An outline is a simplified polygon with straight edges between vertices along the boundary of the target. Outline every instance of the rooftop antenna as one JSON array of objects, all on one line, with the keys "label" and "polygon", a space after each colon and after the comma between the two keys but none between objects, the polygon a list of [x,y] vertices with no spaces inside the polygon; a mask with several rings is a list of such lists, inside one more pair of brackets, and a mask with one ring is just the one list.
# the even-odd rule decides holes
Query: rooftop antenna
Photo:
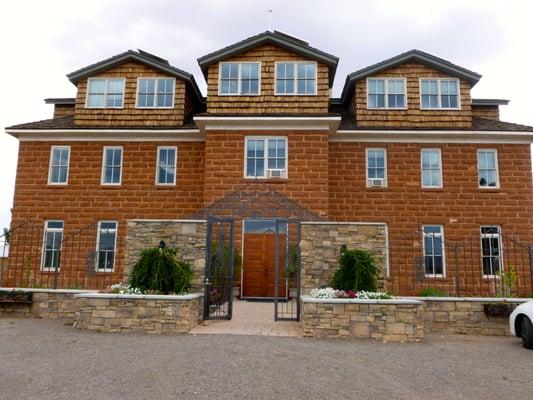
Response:
[{"label": "rooftop antenna", "polygon": [[271,33],[272,31],[272,9],[270,9],[268,10],[269,16],[269,27],[268,29]]}]

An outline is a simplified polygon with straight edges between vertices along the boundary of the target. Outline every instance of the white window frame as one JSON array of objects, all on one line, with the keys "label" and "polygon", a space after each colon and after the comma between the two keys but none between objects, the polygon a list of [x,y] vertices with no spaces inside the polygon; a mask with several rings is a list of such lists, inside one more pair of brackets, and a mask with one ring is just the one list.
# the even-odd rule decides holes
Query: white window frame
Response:
[{"label": "white window frame", "polygon": [[[422,242],[424,262],[424,271],[425,277],[434,278],[446,278],[446,259],[445,250],[444,227],[442,224],[423,224],[422,227]],[[441,247],[442,255],[442,274],[427,274],[425,262],[426,254],[425,240],[426,236],[434,238],[440,237],[442,248]],[[425,229],[427,227],[439,227],[441,233],[435,234],[426,234]],[[435,271],[434,261],[433,263],[433,270]],[[433,253],[433,259],[435,256],[433,251]]]},{"label": "white window frame", "polygon": [[[218,79],[218,96],[261,96],[261,73],[262,65],[260,61],[232,61],[230,62],[219,62]],[[241,93],[242,87],[242,64],[258,64],[258,94],[246,93]],[[226,64],[238,64],[237,93],[221,93],[222,69],[222,65]]]},{"label": "white window frame", "polygon": [[[366,94],[367,92],[366,100],[367,110],[407,110],[408,106],[407,101],[408,101],[407,94],[406,78],[400,77],[368,77],[366,80]],[[381,80],[385,81],[384,88],[385,86],[385,94],[384,92],[385,100],[385,107],[369,107],[369,98],[370,94],[369,89],[369,80]],[[390,107],[388,104],[388,98],[389,92],[388,88],[389,84],[389,80],[399,81],[399,80],[403,81],[404,99],[404,107]]]},{"label": "white window frame", "polygon": [[[438,189],[443,188],[443,171],[442,156],[441,149],[439,148],[422,148],[420,152],[420,162],[421,182],[421,186],[422,188],[433,189]],[[438,152],[439,160],[440,184],[439,186],[433,185],[424,185],[424,178],[423,157],[422,155],[424,151],[436,151]]]},{"label": "white window frame", "polygon": [[[157,149],[156,161],[156,165],[155,184],[158,186],[176,186],[177,167],[178,151],[178,147],[176,146],[158,146]],[[171,150],[173,149],[174,151],[174,173],[173,182],[169,183],[163,183],[159,182],[160,152],[160,150]]]},{"label": "white window frame", "polygon": [[[461,110],[461,97],[460,80],[457,78],[440,78],[428,77],[422,78],[422,76],[419,80],[419,93],[420,109],[423,110]],[[442,107],[441,90],[441,81],[457,81],[457,108],[449,107]],[[423,107],[422,96],[422,81],[426,80],[430,80],[437,81],[437,97],[438,107]]]},{"label": "white window frame", "polygon": [[[145,76],[137,78],[136,98],[135,109],[174,109],[175,103],[176,79],[172,77],[152,77]],[[159,80],[173,80],[172,89],[172,99],[171,106],[157,106],[157,99],[158,95],[157,90]],[[142,80],[154,80],[154,106],[139,106],[140,82]]]},{"label": "white window frame", "polygon": [[[117,245],[116,247],[118,232],[118,221],[112,220],[101,220],[103,221],[98,221],[97,230],[96,248],[95,269],[97,273],[113,273],[115,269],[116,260],[117,256]],[[99,267],[100,247],[101,223],[114,223],[115,225],[114,234],[115,232],[114,242],[114,246],[113,250],[114,254],[113,261],[113,266],[111,270],[107,269],[100,269]]]},{"label": "white window frame", "polygon": [[[280,61],[275,61],[274,70],[274,96],[316,96],[318,91],[318,63],[315,61]],[[297,85],[298,87],[297,66],[299,64],[315,64],[315,88],[314,93],[297,93],[298,90]],[[277,64],[294,64],[295,68],[294,81],[294,93],[278,93],[277,88]]]},{"label": "white window frame", "polygon": [[[44,223],[44,227],[42,245],[41,257],[40,270],[46,272],[56,271],[56,268],[44,267],[46,251],[46,236],[48,232],[61,232],[62,237],[59,250],[61,254],[62,248],[64,229],[64,225],[65,225],[63,220],[45,220]],[[62,222],[62,229],[56,228],[48,228],[48,224],[51,222]],[[60,269],[60,265],[58,265],[57,271],[61,270]]]},{"label": "white window frame", "polygon": [[384,177],[383,179],[384,183],[382,187],[382,188],[386,188],[388,184],[388,179],[387,156],[387,149],[385,148],[366,148],[365,153],[365,159],[366,187],[369,188],[378,188],[380,187],[375,187],[371,185],[371,179],[381,179],[379,178],[370,178],[368,172],[369,168],[368,161],[368,155],[369,151],[383,151],[384,155]]},{"label": "white window frame", "polygon": [[[498,154],[497,149],[481,148],[479,149],[478,149],[476,154],[477,156],[477,171],[478,175],[477,179],[478,183],[478,188],[485,190],[489,190],[500,189],[499,173]],[[494,155],[495,162],[496,178],[496,186],[482,186],[480,183],[480,177],[479,172],[480,174],[479,161],[479,154],[482,152],[487,152],[485,153],[492,152]]]},{"label": "white window frame", "polygon": [[[53,145],[55,146],[51,146],[50,155],[48,175],[48,182],[47,180],[48,185],[60,186],[64,186],[68,184],[69,172],[70,166],[70,162],[71,146],[61,146]],[[52,179],[52,167],[57,166],[53,164],[53,153],[55,149],[67,149],[68,152],[66,168],[66,177],[65,182],[53,182]],[[58,165],[58,166],[62,167],[62,165]]]},{"label": "white window frame", "polygon": [[[122,183],[122,178],[124,158],[124,151],[123,146],[104,146],[102,154],[102,158],[101,181],[101,185],[106,186],[120,186]],[[121,151],[121,159],[120,168],[119,181],[118,183],[110,182],[105,182],[105,172],[106,150],[110,149],[108,150],[114,149],[120,149]]]},{"label": "white window frame", "polygon": [[[87,79],[87,84],[85,104],[85,108],[90,109],[123,109],[125,100],[126,78],[116,77],[93,77]],[[89,98],[90,92],[89,94],[90,82],[93,80],[105,80],[104,91],[104,104],[102,107],[96,106],[89,106]],[[122,102],[121,106],[107,106],[108,86],[108,80],[122,80],[122,86],[123,90],[122,95]]]},{"label": "white window frame", "polygon": [[[243,174],[245,179],[272,179],[267,176],[268,166],[268,140],[285,140],[285,177],[282,179],[288,179],[289,160],[288,159],[288,137],[284,136],[245,136],[244,157],[244,172]],[[264,152],[265,150],[264,165],[264,176],[247,176],[247,163],[248,159],[247,154],[248,144],[249,140],[263,140],[265,143]]]},{"label": "white window frame", "polygon": [[[502,234],[501,225],[480,225],[480,253],[481,261],[480,259],[481,273],[483,278],[494,279],[499,279],[501,275],[495,274],[485,274],[483,266],[483,238],[491,239],[496,237],[498,239],[499,251],[498,259],[499,267],[499,272],[502,273],[504,272],[503,256],[503,241],[501,236]],[[497,234],[482,234],[482,228],[497,228],[498,232]]]}]

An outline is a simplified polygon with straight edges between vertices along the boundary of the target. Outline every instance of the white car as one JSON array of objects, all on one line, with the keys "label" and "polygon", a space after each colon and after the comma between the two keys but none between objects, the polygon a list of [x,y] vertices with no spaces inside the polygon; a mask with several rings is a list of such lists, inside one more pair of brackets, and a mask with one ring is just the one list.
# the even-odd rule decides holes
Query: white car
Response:
[{"label": "white car", "polygon": [[509,320],[510,330],[512,334],[518,337],[521,337],[523,346],[528,349],[533,349],[533,301],[529,301],[518,306],[510,315]]}]

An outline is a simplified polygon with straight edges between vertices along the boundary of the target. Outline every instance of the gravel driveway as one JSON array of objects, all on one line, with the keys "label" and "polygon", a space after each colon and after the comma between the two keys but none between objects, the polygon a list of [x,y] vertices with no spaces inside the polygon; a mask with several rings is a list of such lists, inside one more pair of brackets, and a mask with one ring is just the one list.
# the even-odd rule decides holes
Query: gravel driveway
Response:
[{"label": "gravel driveway", "polygon": [[30,319],[0,319],[0,399],[283,399],[444,399],[533,399],[533,351],[524,350],[516,338],[503,338],[455,336],[431,336],[422,344],[395,344],[366,341],[353,342],[272,337],[207,335],[156,336],[129,334],[110,334],[82,332],[63,325],[57,321]]}]

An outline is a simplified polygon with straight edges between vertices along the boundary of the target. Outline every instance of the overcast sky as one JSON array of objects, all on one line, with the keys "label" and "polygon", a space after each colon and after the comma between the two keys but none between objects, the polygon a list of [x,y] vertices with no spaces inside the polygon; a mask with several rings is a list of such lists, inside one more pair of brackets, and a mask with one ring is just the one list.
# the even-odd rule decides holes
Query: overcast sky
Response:
[{"label": "overcast sky", "polygon": [[[472,96],[511,99],[510,105],[502,107],[501,120],[533,125],[532,101],[533,81],[530,76],[533,69],[533,1],[451,0],[329,1],[276,1],[198,0],[190,1],[152,0],[148,1],[120,0],[109,1],[95,0],[39,0],[33,1],[18,0],[0,2],[0,33],[2,53],[0,65],[0,127],[52,117],[53,106],[44,104],[45,97],[75,97],[75,87],[66,79],[65,74],[128,49],[144,49],[169,60],[171,64],[194,74],[200,87],[205,95],[205,83],[196,62],[197,58],[217,49],[268,29],[268,9],[273,9],[273,27],[305,39],[313,46],[340,57],[333,93],[338,98],[347,73],[413,48],[423,50],[480,73],[483,77],[473,90]],[[2,132],[0,139],[0,228],[9,225],[17,160],[17,140]]]}]

